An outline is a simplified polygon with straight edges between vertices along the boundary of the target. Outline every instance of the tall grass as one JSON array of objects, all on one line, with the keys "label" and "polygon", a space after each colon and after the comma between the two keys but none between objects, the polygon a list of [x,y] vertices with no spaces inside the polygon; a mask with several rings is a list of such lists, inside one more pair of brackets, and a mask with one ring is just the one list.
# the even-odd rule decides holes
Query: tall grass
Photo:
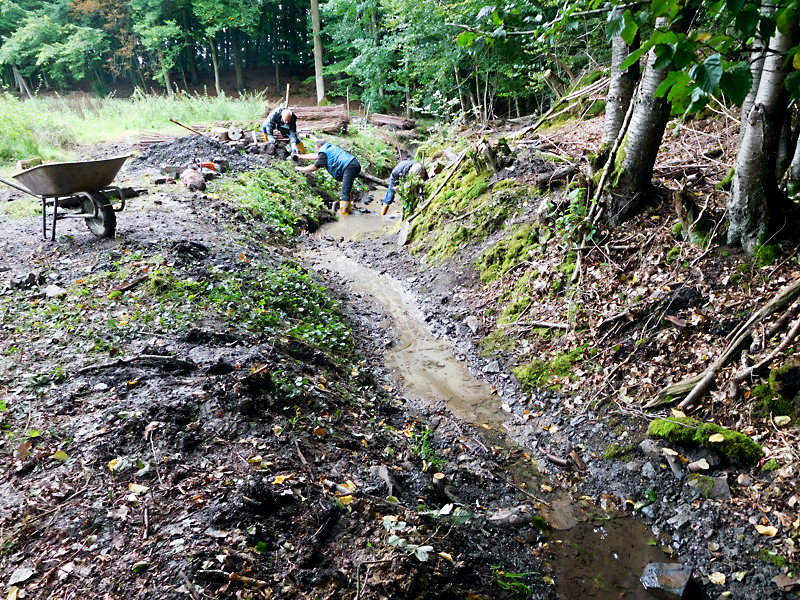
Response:
[{"label": "tall grass", "polygon": [[46,160],[67,160],[78,143],[114,140],[132,132],[153,131],[184,131],[169,121],[174,119],[187,125],[217,121],[260,121],[266,109],[264,93],[258,93],[235,99],[219,96],[184,95],[171,98],[146,95],[140,92],[128,99],[109,98],[101,99],[86,95],[58,96],[21,101],[8,94],[0,95],[0,163],[8,163],[18,159],[41,156]]}]

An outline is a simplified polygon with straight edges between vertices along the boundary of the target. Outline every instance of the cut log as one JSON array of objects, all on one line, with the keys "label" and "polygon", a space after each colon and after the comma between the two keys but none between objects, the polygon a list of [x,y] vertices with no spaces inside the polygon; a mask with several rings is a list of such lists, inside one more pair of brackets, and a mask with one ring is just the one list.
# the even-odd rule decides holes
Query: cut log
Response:
[{"label": "cut log", "polygon": [[25,170],[42,164],[43,162],[42,157],[36,157],[31,159],[21,160],[17,161],[16,166],[19,171]]},{"label": "cut log", "polygon": [[292,112],[298,117],[298,122],[302,121],[321,120],[328,120],[336,118],[343,118],[348,117],[345,105],[336,105],[332,106],[320,107],[307,106],[291,108]]},{"label": "cut log", "polygon": [[388,187],[389,183],[387,180],[381,179],[370,174],[362,170],[358,176],[364,180],[379,186]]},{"label": "cut log", "polygon": [[559,181],[565,180],[574,173],[578,171],[578,165],[574,164],[571,164],[549,173],[542,173],[538,175],[536,184],[538,189],[544,189]]},{"label": "cut log", "polygon": [[228,139],[236,141],[242,139],[243,135],[243,131],[241,127],[237,126],[230,126],[227,131]]},{"label": "cut log", "polygon": [[412,119],[390,115],[380,114],[373,114],[369,116],[369,121],[373,124],[379,126],[392,126],[402,130],[410,130],[416,128],[416,122]]},{"label": "cut log", "polygon": [[229,139],[228,134],[229,131],[228,128],[222,127],[213,127],[210,131],[211,135],[221,141],[226,141]]}]

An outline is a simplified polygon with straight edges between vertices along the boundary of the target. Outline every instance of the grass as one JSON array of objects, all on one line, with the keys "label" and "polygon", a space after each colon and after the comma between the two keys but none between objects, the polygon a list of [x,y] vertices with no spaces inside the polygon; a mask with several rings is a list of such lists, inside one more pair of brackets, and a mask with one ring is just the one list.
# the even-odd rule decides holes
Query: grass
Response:
[{"label": "grass", "polygon": [[0,164],[37,156],[47,160],[66,160],[72,157],[77,143],[116,139],[131,131],[173,131],[178,134],[185,131],[169,121],[174,119],[187,125],[217,121],[247,121],[260,122],[267,107],[264,95],[260,93],[245,96],[240,99],[230,99],[224,96],[184,96],[171,98],[149,96],[140,92],[127,99],[110,98],[100,99],[86,95],[65,97],[58,96],[21,101],[8,94],[0,95]]}]

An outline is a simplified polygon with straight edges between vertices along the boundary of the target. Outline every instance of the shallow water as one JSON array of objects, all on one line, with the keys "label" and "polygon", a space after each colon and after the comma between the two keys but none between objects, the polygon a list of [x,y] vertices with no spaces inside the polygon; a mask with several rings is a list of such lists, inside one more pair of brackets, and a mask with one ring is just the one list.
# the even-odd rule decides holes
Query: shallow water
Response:
[{"label": "shallow water", "polygon": [[[465,421],[495,431],[504,431],[504,423],[508,415],[502,410],[500,401],[486,382],[473,376],[464,362],[455,359],[451,344],[435,338],[428,328],[414,295],[403,289],[401,282],[374,269],[351,260],[336,247],[325,246],[306,255],[313,269],[335,272],[349,282],[353,290],[381,307],[388,317],[383,326],[394,327],[399,342],[385,352],[385,365],[402,379],[404,398],[429,398],[444,401],[455,415]],[[541,507],[541,514],[551,526],[547,547],[542,553],[553,566],[558,595],[566,600],[585,598],[604,600],[624,598],[647,600],[656,597],[643,588],[638,579],[648,562],[673,562],[654,544],[650,530],[637,519],[622,515],[612,520],[596,507],[578,505],[565,493]],[[352,214],[325,226],[316,234],[319,238],[356,239],[360,236],[386,235],[397,228],[398,221],[377,215]],[[532,490],[538,489],[543,479],[536,462],[525,461],[509,465],[517,482]]]}]

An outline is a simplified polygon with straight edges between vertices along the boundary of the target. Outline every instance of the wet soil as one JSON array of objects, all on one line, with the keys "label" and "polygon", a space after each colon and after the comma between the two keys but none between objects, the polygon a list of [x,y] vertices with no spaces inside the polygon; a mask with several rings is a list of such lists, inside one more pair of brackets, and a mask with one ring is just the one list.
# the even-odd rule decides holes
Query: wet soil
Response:
[{"label": "wet soil", "polygon": [[[365,204],[349,218],[304,238],[301,248],[288,249],[233,205],[210,194],[188,193],[178,185],[150,186],[150,194],[133,199],[119,216],[116,239],[94,239],[81,221],[61,222],[57,242],[43,244],[35,211],[2,221],[2,233],[0,375],[5,462],[0,468],[0,512],[3,584],[21,597],[184,598],[188,597],[287,598],[648,598],[637,578],[647,561],[688,563],[712,598],[727,590],[736,598],[788,598],[770,580],[782,570],[753,556],[760,540],[730,514],[758,517],[758,509],[741,502],[707,499],[656,459],[635,451],[630,463],[600,458],[611,441],[642,440],[645,421],[613,407],[595,412],[551,391],[524,392],[512,374],[479,354],[480,329],[467,325],[477,280],[468,263],[428,268],[393,243],[398,216],[382,219]],[[358,353],[344,361],[296,339],[251,331],[204,307],[183,313],[184,299],[159,299],[152,280],[153,265],[168,264],[178,280],[210,282],[214,272],[236,273],[249,285],[259,284],[251,264],[275,265],[300,259],[342,303]],[[121,174],[125,185],[147,185],[147,173],[132,169]],[[585,468],[555,464],[570,451],[577,452]],[[707,577],[722,570],[729,584],[717,587]],[[653,493],[647,514],[632,508]],[[697,450],[674,448],[693,460]],[[65,290],[47,295],[47,285]]]}]

